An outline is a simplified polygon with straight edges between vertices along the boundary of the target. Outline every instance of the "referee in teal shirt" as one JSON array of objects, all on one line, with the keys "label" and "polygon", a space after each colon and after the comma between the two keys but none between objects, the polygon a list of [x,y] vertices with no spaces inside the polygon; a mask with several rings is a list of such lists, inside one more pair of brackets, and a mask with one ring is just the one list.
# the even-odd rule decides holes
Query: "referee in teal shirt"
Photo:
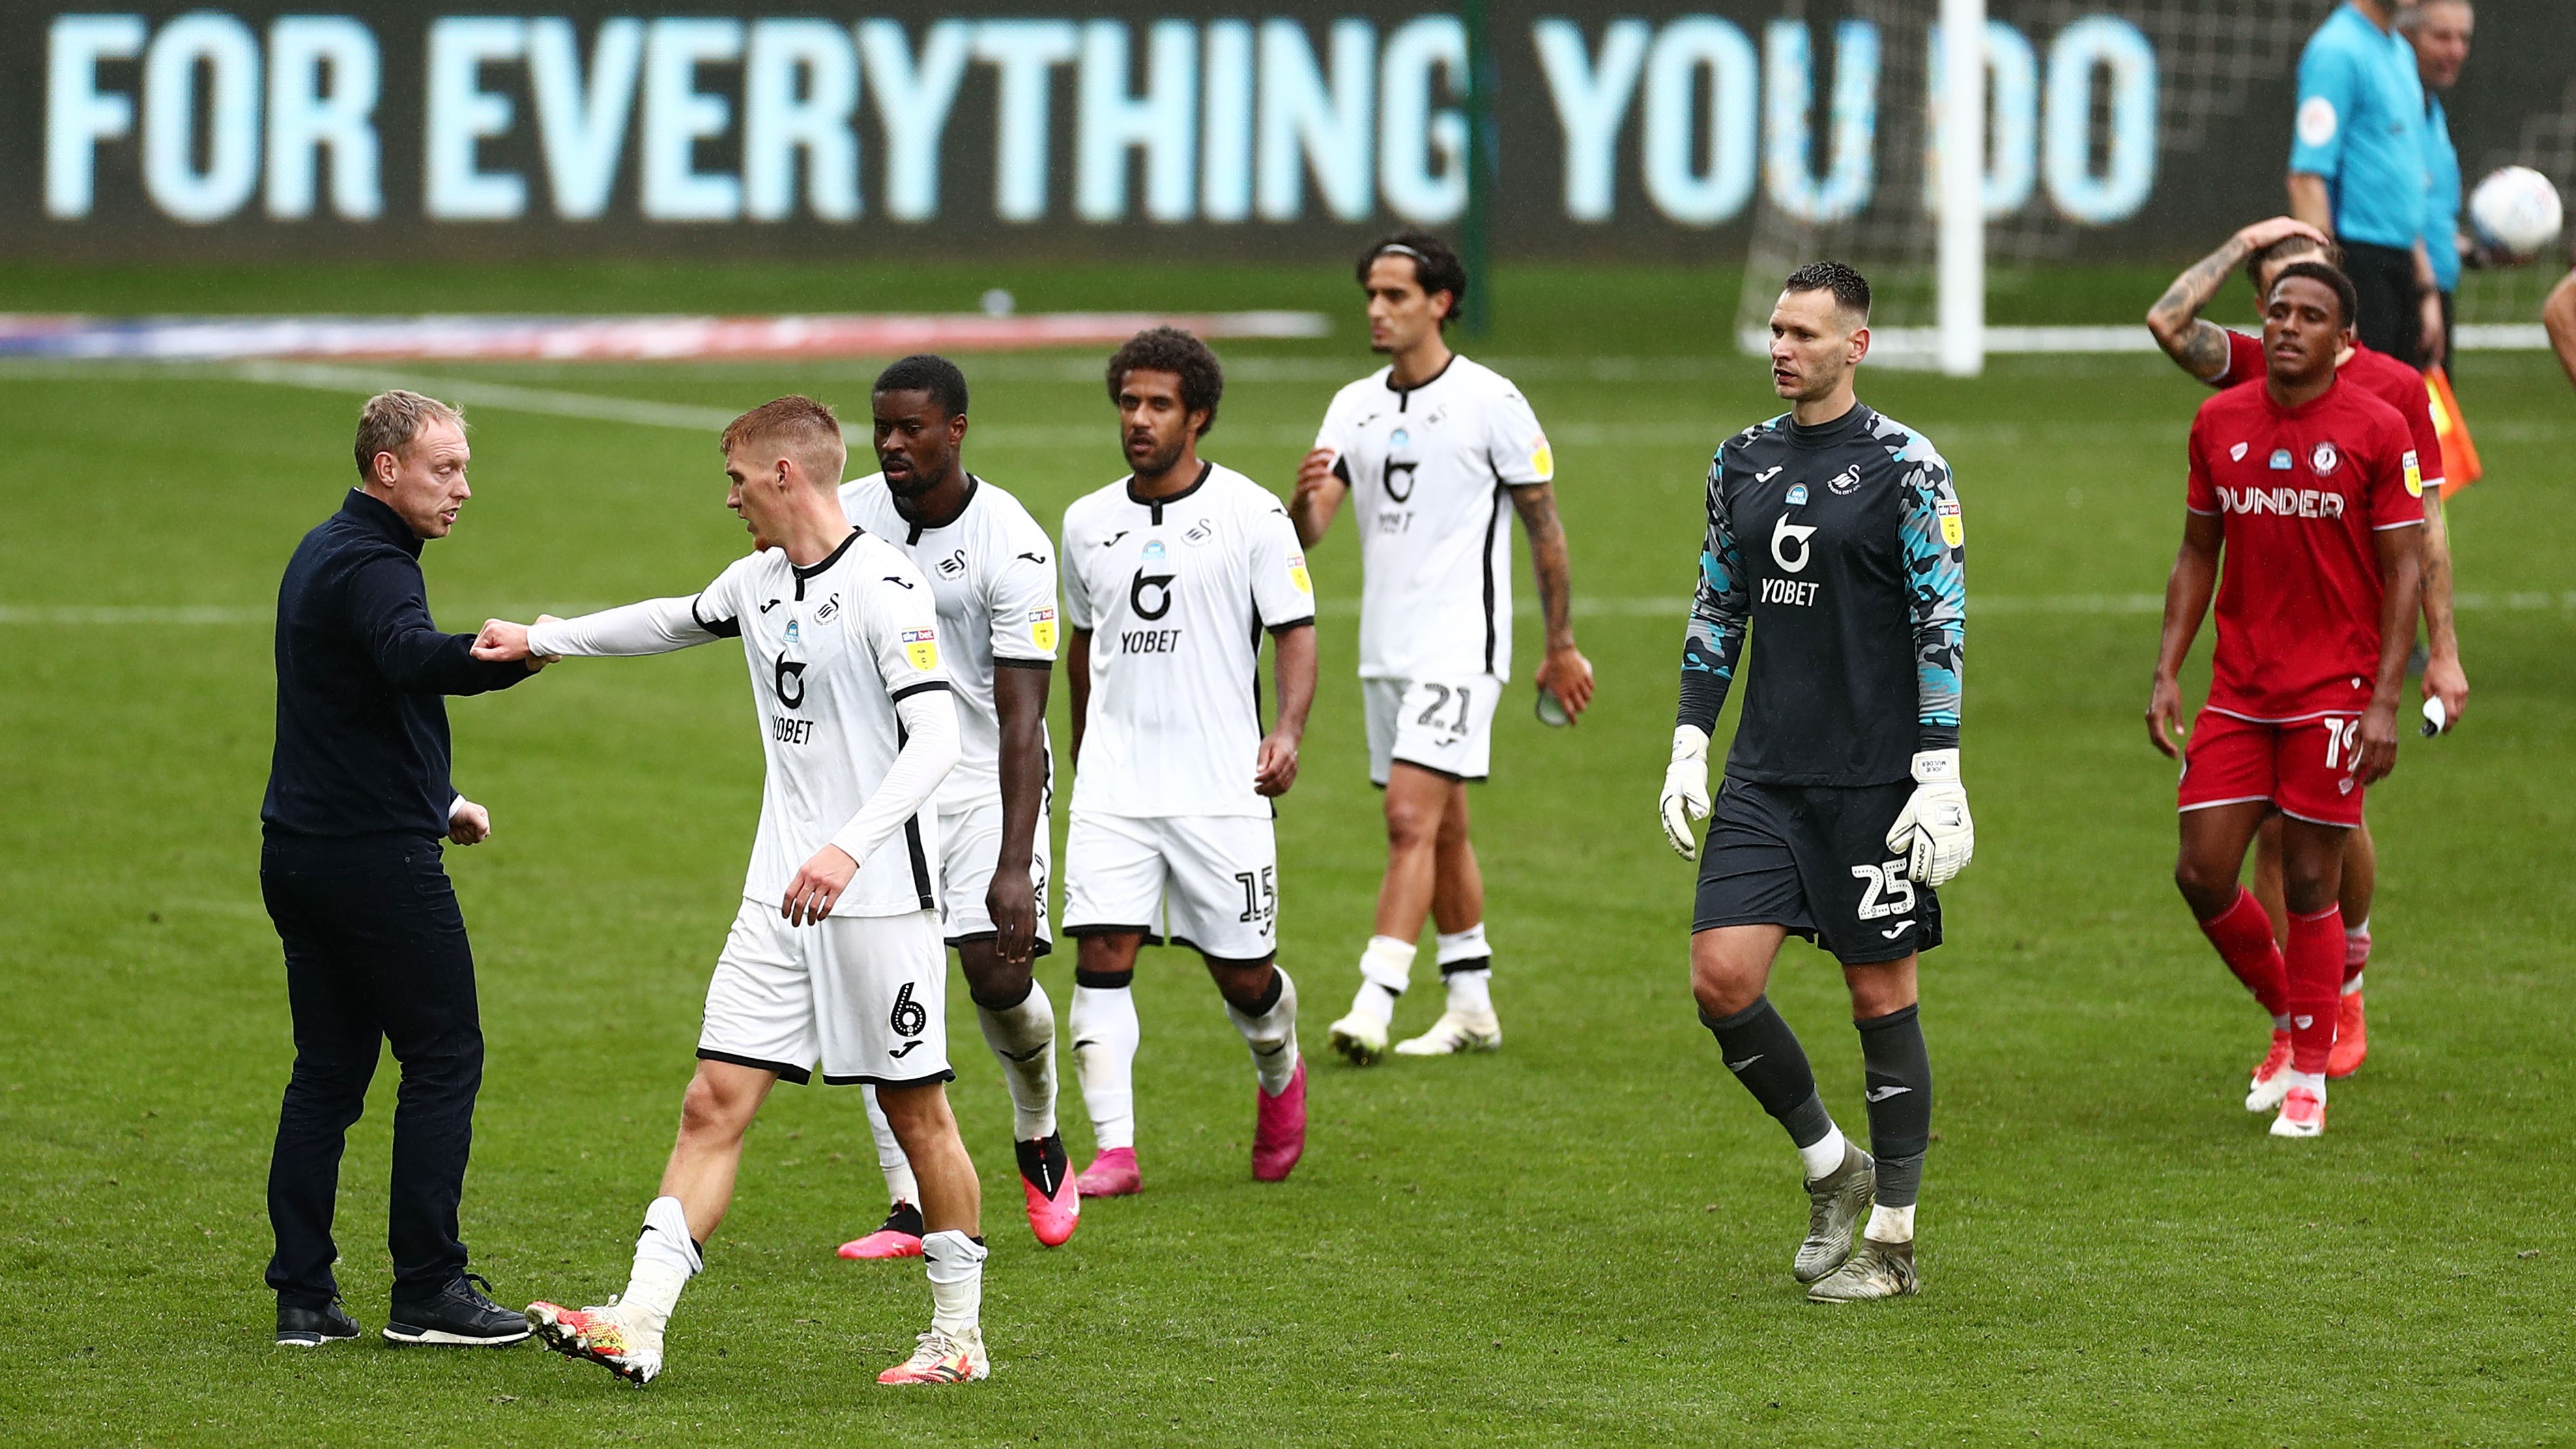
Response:
[{"label": "referee in teal shirt", "polygon": [[2340,244],[2360,301],[2358,331],[2363,344],[2423,367],[2427,303],[2438,306],[2424,230],[2429,204],[2425,106],[2413,49],[2396,31],[2398,0],[2347,0],[2318,28],[2301,55],[2289,180],[2290,209],[2296,217],[2331,233]]}]

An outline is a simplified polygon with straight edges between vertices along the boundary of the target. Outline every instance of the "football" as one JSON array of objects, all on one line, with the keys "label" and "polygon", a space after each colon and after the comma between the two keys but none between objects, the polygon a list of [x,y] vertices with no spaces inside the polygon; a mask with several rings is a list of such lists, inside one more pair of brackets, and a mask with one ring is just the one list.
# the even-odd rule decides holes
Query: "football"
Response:
[{"label": "football", "polygon": [[2551,181],[2540,172],[2524,166],[2506,166],[2491,173],[2474,188],[2466,213],[2474,239],[2500,260],[2523,264],[2534,260],[2560,236],[2563,217],[2561,199]]}]

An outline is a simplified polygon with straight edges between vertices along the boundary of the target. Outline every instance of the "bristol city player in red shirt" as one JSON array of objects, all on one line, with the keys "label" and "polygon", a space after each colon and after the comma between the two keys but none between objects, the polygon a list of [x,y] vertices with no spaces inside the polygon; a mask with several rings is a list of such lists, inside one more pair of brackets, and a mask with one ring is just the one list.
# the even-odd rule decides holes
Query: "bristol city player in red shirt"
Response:
[{"label": "bristol city player in red shirt", "polygon": [[[2259,303],[2283,267],[2307,259],[2340,265],[2341,250],[2322,233],[2290,216],[2252,223],[2178,277],[2147,315],[2147,326],[2176,365],[2216,390],[2263,378],[2268,371],[2262,339],[2205,321],[2200,315],[2240,263]],[[2339,376],[2390,403],[2407,421],[2424,477],[2420,603],[2428,650],[2423,672],[2424,694],[2442,702],[2444,732],[2464,718],[2468,689],[2453,616],[2453,574],[2443,506],[2443,456],[2424,375],[2389,355],[2355,344],[2339,360]],[[2345,962],[2330,1080],[2342,1080],[2357,1071],[2366,1059],[2369,1039],[2362,981],[2371,948],[2370,922],[2376,882],[2376,851],[2366,822],[2347,839],[2339,898],[2346,925]],[[2257,837],[2252,888],[2272,922],[2276,942],[2286,940],[2277,821],[2268,821]],[[2289,1069],[2286,1045],[2256,1071],[2265,1080]]]},{"label": "bristol city player in red shirt", "polygon": [[[2177,885],[2221,957],[2273,1017],[2275,1050],[2287,1043],[2290,1070],[2257,1080],[2247,1110],[2279,1110],[2272,1134],[2303,1138],[2321,1133],[2345,942],[2338,896],[2346,838],[2362,819],[2364,787],[2388,775],[2396,760],[2398,703],[2418,605],[2422,477],[2406,424],[2392,407],[2336,376],[2336,356],[2349,344],[2356,302],[2350,280],[2324,263],[2297,263],[2282,269],[2265,303],[2266,379],[2227,389],[2202,406],[2191,431],[2188,518],[2168,590],[2148,723],[2152,743],[2169,756],[2184,754]],[[2287,948],[2276,945],[2261,906],[2238,882],[2247,848],[2266,816],[2280,813]],[[2218,634],[2211,691],[2185,753],[2175,748],[2181,704],[2177,675],[2216,587]]]}]

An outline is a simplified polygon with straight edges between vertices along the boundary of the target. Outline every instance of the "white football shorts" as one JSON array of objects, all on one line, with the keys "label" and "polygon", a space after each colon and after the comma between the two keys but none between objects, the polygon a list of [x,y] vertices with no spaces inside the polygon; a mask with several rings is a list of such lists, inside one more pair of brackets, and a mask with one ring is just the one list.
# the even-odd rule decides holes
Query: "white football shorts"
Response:
[{"label": "white football shorts", "polygon": [[1276,954],[1277,881],[1273,820],[1267,816],[1127,817],[1076,813],[1071,819],[1066,856],[1067,897],[1062,926],[1068,936],[1143,931],[1151,944],[1182,944],[1218,961],[1255,962]]},{"label": "white football shorts", "polygon": [[1362,680],[1372,783],[1384,787],[1394,761],[1412,764],[1458,780],[1481,781],[1489,776],[1493,719],[1503,691],[1503,681],[1489,674],[1452,682],[1371,678]]},{"label": "white football shorts", "polygon": [[775,902],[743,900],[708,989],[698,1057],[773,1071],[788,1082],[807,1083],[818,1059],[826,1083],[902,1087],[954,1080],[946,1049],[945,999],[947,963],[937,912],[923,911],[883,916],[833,916],[815,925],[789,926]]},{"label": "white football shorts", "polygon": [[[1003,814],[998,796],[982,804],[939,817],[946,944],[954,946],[967,941],[992,939],[997,932],[985,903],[1001,846]],[[1036,955],[1047,955],[1052,947],[1047,913],[1052,865],[1051,790],[1041,799],[1041,814],[1033,838],[1031,872],[1036,904]]]}]

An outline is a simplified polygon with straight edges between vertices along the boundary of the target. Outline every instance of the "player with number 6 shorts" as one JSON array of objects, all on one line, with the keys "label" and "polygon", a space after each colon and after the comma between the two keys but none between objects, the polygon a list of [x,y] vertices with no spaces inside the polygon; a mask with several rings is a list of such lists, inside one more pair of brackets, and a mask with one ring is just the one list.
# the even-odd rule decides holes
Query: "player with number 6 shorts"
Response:
[{"label": "player with number 6 shorts", "polygon": [[[2266,377],[2228,388],[2202,405],[2190,433],[2187,523],[2169,584],[2146,724],[2155,748],[2183,759],[2176,882],[2203,933],[2272,1019],[2273,1052],[2288,1054],[2288,1071],[2256,1074],[2246,1109],[2277,1112],[2272,1135],[2300,1139],[2322,1133],[2346,944],[2339,892],[2348,838],[2363,819],[2364,790],[2395,767],[2397,699],[2415,636],[2423,513],[2421,464],[2402,415],[2336,369],[2337,355],[2351,344],[2357,301],[2352,281],[2320,261],[2283,266],[2265,299]],[[2238,878],[2254,832],[2278,812],[2287,946],[2277,945],[2266,913]],[[2181,709],[2178,675],[2215,590],[2218,628],[2211,692],[2183,752],[2172,743]]]},{"label": "player with number 6 shorts", "polygon": [[745,1133],[779,1080],[873,1086],[921,1181],[933,1322],[910,1358],[877,1376],[883,1384],[949,1384],[984,1378],[991,1371],[981,1332],[980,1188],[946,1101],[946,967],[938,911],[936,791],[959,757],[957,711],[941,658],[938,610],[921,576],[898,549],[851,524],[836,493],[846,456],[838,419],[812,399],[789,396],[743,414],[724,434],[728,503],[743,519],[755,548],[694,596],[650,600],[569,620],[485,625],[478,656],[641,656],[735,638],[745,654],[766,757],[761,812],[740,906],[708,987],[696,1072],[684,1095],[678,1137],[637,1241],[626,1289],[606,1303],[578,1309],[542,1300],[527,1307],[529,1325],[547,1346],[641,1386],[663,1372],[668,1321],[732,1202]]},{"label": "player with number 6 shorts", "polygon": [[[1093,1123],[1096,1157],[1076,1181],[1083,1196],[1120,1196],[1140,1190],[1132,1069],[1141,1034],[1131,989],[1139,948],[1150,941],[1191,947],[1201,955],[1250,1054],[1258,1086],[1250,1165],[1256,1180],[1284,1180],[1305,1148],[1305,1072],[1297,1046],[1295,984],[1276,961],[1279,885],[1271,802],[1291,788],[1316,678],[1313,589],[1291,525],[1276,497],[1243,475],[1198,458],[1198,442],[1215,421],[1223,383],[1217,359],[1196,337],[1174,328],[1140,332],[1111,357],[1106,376],[1131,474],[1068,507],[1060,543],[1076,772],[1066,853],[1065,933],[1079,942],[1071,1025],[1083,1097]],[[1260,722],[1259,655],[1265,633],[1273,643],[1279,718],[1266,734]]]},{"label": "player with number 6 shorts", "polygon": [[[1686,859],[1696,855],[1689,820],[1710,815],[1707,747],[1750,633],[1754,653],[1698,880],[1691,946],[1692,991],[1728,1069],[1789,1134],[1803,1167],[1811,1218],[1792,1271],[1817,1303],[1886,1299],[1916,1293],[1915,1214],[1931,1119],[1932,1085],[1917,999],[1917,957],[1943,939],[1938,888],[1969,862],[1975,841],[1959,764],[1964,592],[1963,519],[1947,465],[1928,439],[1858,401],[1852,376],[1868,350],[1869,284],[1847,265],[1823,261],[1792,272],[1771,316],[1771,381],[1792,411],[1739,433],[1718,452],[1707,477],[1707,529],[1681,670],[1680,716],[1659,810],[1667,840]],[[1871,1153],[1847,1141],[1826,1110],[1801,1043],[1765,994],[1777,952],[1789,933],[1811,939],[1840,962],[1862,1048]]]}]

